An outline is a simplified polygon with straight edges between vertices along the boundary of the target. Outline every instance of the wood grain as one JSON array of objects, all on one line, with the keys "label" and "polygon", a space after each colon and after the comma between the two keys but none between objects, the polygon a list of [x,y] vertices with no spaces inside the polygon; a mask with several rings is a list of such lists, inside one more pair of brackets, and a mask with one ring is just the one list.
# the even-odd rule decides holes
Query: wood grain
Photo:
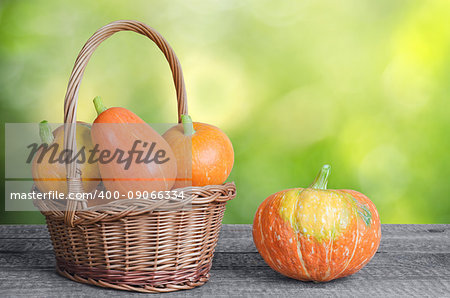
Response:
[{"label": "wood grain", "polygon": [[[301,282],[287,278],[270,269],[258,254],[253,244],[250,225],[224,225],[216,251],[210,281],[204,286],[191,290],[164,294],[165,297],[204,296],[300,296],[389,296],[409,296],[424,297],[429,296],[450,297],[450,225],[382,225],[382,242],[379,250],[372,261],[358,273],[349,277],[323,284]],[[12,297],[27,296],[40,297],[85,296],[108,297],[121,295],[134,296],[143,296],[138,294],[99,288],[73,282],[57,275],[54,270],[55,263],[51,245],[45,226],[0,226],[0,297]]]}]

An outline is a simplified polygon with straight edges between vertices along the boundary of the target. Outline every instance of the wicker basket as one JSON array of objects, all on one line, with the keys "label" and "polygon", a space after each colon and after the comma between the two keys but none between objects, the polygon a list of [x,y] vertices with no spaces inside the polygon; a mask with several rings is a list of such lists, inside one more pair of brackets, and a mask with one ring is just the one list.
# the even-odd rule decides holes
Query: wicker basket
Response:
[{"label": "wicker basket", "polygon": [[[183,190],[189,199],[182,202],[166,201],[162,207],[160,202],[149,200],[117,200],[101,206],[86,208],[85,202],[77,200],[67,200],[67,210],[60,211],[50,202],[36,201],[37,206],[45,216],[56,256],[57,270],[60,274],[75,281],[115,289],[145,292],[167,292],[192,288],[202,285],[208,280],[214,251],[227,201],[235,197],[236,189],[234,183],[227,183],[223,185],[213,185],[202,187],[190,187]],[[75,123],[78,91],[85,68],[91,56],[100,43],[115,33],[121,31],[133,31],[149,38],[160,48],[169,63],[172,73],[177,95],[179,123],[182,114],[187,114],[186,92],[181,67],[176,55],[165,39],[156,31],[143,23],[135,21],[116,21],[101,28],[87,41],[76,60],[69,82],[65,100],[64,123]],[[82,192],[80,176],[76,163],[67,165],[67,177],[69,193]],[[75,125],[66,125],[64,147],[76,151]],[[180,204],[188,204],[190,208],[181,208]],[[170,206],[176,209],[163,208]]]}]

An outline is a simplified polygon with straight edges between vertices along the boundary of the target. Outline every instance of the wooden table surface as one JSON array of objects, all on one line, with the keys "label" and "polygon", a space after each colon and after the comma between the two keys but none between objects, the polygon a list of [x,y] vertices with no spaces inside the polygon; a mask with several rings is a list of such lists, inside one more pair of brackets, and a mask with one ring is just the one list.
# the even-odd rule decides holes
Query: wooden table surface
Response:
[{"label": "wooden table surface", "polygon": [[[162,294],[166,297],[179,296],[283,296],[371,296],[384,297],[389,296],[450,297],[450,225],[383,225],[381,246],[375,256],[368,265],[355,275],[326,283],[318,284],[310,282],[302,282],[287,278],[270,269],[257,252],[252,240],[251,225],[224,225],[215,254],[210,281],[201,287],[191,290]],[[55,273],[55,263],[50,240],[45,226],[37,225],[0,225],[0,297],[18,297],[22,296],[43,297],[78,297],[145,296],[143,294],[99,288],[74,282],[64,278]]]}]

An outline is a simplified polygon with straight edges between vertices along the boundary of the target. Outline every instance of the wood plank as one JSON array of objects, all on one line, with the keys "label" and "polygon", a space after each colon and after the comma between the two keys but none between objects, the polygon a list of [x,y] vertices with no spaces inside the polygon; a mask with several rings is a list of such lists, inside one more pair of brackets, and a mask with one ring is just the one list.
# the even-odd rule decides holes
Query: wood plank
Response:
[{"label": "wood plank", "polygon": [[[403,226],[399,229],[395,226],[383,226],[383,233],[382,242],[377,254],[398,252],[401,253],[411,252],[436,253],[449,253],[450,241],[450,235],[448,226],[428,227],[430,226]],[[41,258],[45,258],[44,264],[50,264],[53,266],[53,260],[52,247],[49,238],[28,238],[30,234],[25,233],[25,239],[9,238],[3,238],[0,242],[0,268],[4,267],[11,268],[16,266],[18,268],[25,268],[28,266],[41,266]],[[256,253],[256,249],[251,238],[251,229],[249,225],[242,226],[228,225],[224,225],[216,251],[216,256],[220,253]],[[45,226],[33,226],[28,230],[38,233],[37,228],[45,231]],[[397,229],[399,232],[392,233],[390,229]],[[439,232],[428,232],[431,228]],[[4,236],[10,233],[3,233]]]},{"label": "wood plank", "polygon": [[[440,252],[444,253],[449,251],[450,243],[450,237],[429,236],[417,237],[395,237],[383,236],[381,244],[378,253],[393,252],[427,252],[429,253]],[[30,238],[32,239],[0,239],[0,253],[9,252],[23,252],[41,250],[52,250],[51,242],[49,238],[37,239]],[[221,236],[219,240],[216,252],[257,252],[252,239],[244,238],[230,238],[226,239]]]},{"label": "wood plank", "polygon": [[[379,253],[390,252],[448,252],[450,245],[450,238],[441,237],[403,237],[405,238],[383,236],[378,251]],[[255,252],[257,251],[252,239],[228,239],[220,238],[215,252]]]},{"label": "wood plank", "polygon": [[[436,236],[440,236],[450,237],[450,224],[382,224],[382,237],[386,236],[391,237],[395,236],[400,237],[417,237],[428,236],[432,237]],[[222,238],[252,238],[252,232],[251,225],[247,224],[227,224],[222,226],[221,235]],[[1,236],[1,230],[0,232],[0,238]]]},{"label": "wood plank", "polygon": [[50,251],[53,249],[51,242],[49,238],[39,239],[35,239],[0,239],[0,253],[4,253],[11,252],[15,253],[33,251],[41,251],[45,250]]},{"label": "wood plank", "polygon": [[40,251],[18,252],[4,252],[0,253],[0,270],[7,268],[12,269],[23,270],[27,270],[30,268],[34,268],[47,269],[55,267],[55,261],[54,254],[52,250],[43,250],[45,251]]},{"label": "wood plank", "polygon": [[[383,235],[381,244],[378,253],[389,252],[448,252],[450,245],[450,237],[443,235],[436,235],[408,236],[395,236]],[[37,250],[51,250],[52,246],[49,237],[43,238],[14,239],[8,238],[0,239],[0,253],[9,251],[12,252],[23,252]],[[257,252],[256,247],[254,245],[252,238],[225,238],[221,235],[215,252]]]},{"label": "wood plank", "polygon": [[[394,271],[384,269],[378,270],[369,265],[360,272],[352,276],[324,284],[319,284],[308,282],[301,282],[287,278],[266,267],[262,267],[257,270],[253,267],[246,268],[242,266],[229,270],[221,270],[216,268],[212,270],[210,281],[202,287],[193,290],[178,292],[168,295],[176,297],[191,295],[214,296],[253,296],[257,295],[278,296],[296,296],[300,294],[308,296],[323,295],[362,296],[372,295],[377,296],[391,295],[412,296],[420,297],[427,296],[444,296],[450,294],[450,282],[448,275],[444,275],[438,270],[431,270],[426,274],[419,277],[415,274],[420,273],[412,268]],[[96,296],[100,297],[113,296],[124,294],[134,294],[98,288],[91,286],[76,283],[59,276],[51,269],[38,269],[32,268],[28,270],[5,269],[0,271],[0,296],[5,297],[15,294],[32,296],[59,297],[63,294],[73,296]],[[392,272],[387,277],[386,272]],[[398,264],[391,264],[391,268]]]},{"label": "wood plank", "polygon": [[0,239],[45,239],[49,237],[48,231],[45,225],[0,225]]},{"label": "wood plank", "polygon": [[[446,224],[428,224],[424,225],[416,224],[382,224],[382,233],[383,237],[387,236],[408,237],[421,237],[427,235],[431,237],[435,235],[450,237],[450,225]],[[0,225],[0,239],[7,238],[46,238],[49,236],[45,225]],[[246,238],[248,239],[252,237],[251,232],[251,225],[247,224],[226,224],[222,226],[221,235],[222,238]]]},{"label": "wood plank", "polygon": [[[366,268],[371,270],[370,275],[375,276],[379,275],[383,277],[400,275],[409,277],[440,276],[446,276],[450,279],[450,252],[446,253],[415,253],[394,252],[390,253],[377,253]],[[0,266],[1,270],[5,269],[26,270],[30,268],[45,269],[49,269],[54,268],[55,261],[52,251],[32,251],[24,253],[0,253]],[[256,270],[268,267],[258,253],[231,253],[219,252],[214,254],[213,267],[216,270],[230,270],[252,268]]]},{"label": "wood plank", "polygon": [[[204,286],[193,290],[177,292],[163,296],[170,297],[181,297],[193,295],[213,296],[253,296],[257,295],[268,296],[296,296],[300,294],[310,296],[336,295],[351,296],[366,295],[384,296],[389,295],[412,296],[450,296],[450,225],[382,225],[382,243],[379,251],[371,262],[356,275],[324,284],[299,282],[285,277],[270,269],[264,262],[253,245],[250,225],[224,225],[214,259],[211,280]],[[126,294],[136,296],[140,294],[103,289],[73,282],[57,275],[54,270],[55,260],[45,226],[0,226],[0,297],[30,296],[59,297],[63,295],[78,296],[95,296],[102,297]]]},{"label": "wood plank", "polygon": [[[39,266],[42,258],[46,258],[43,264],[53,264],[53,256],[52,247],[49,239],[2,239],[0,243],[0,268],[6,267],[9,268],[15,267],[20,268],[25,268],[28,266]],[[377,254],[378,255],[387,253],[392,254],[397,253],[401,254],[412,253],[437,254],[435,253],[449,254],[450,259],[450,242],[445,239],[441,241],[435,239],[418,242],[415,240],[399,241],[395,239],[389,240],[383,239],[382,244]],[[251,240],[243,240],[236,239],[226,242],[220,242],[216,251],[216,257],[220,254],[225,255],[234,255],[239,254],[257,255],[256,249]]]},{"label": "wood plank", "polygon": [[[430,251],[443,252],[447,251],[450,244],[450,225],[382,225],[382,243],[379,252],[394,251]],[[216,251],[221,252],[257,252],[252,240],[251,225],[223,225]],[[0,239],[50,239],[45,225],[0,225]],[[0,251],[7,249],[11,242],[4,241],[0,241]],[[22,246],[24,250],[28,246]]]},{"label": "wood plank", "polygon": [[[443,225],[382,225],[382,240],[378,252],[386,252],[393,251],[402,252],[406,251],[417,252],[448,252],[450,245],[450,225]],[[218,252],[257,252],[252,239],[251,225],[224,225],[220,235],[219,241],[216,250]]]}]

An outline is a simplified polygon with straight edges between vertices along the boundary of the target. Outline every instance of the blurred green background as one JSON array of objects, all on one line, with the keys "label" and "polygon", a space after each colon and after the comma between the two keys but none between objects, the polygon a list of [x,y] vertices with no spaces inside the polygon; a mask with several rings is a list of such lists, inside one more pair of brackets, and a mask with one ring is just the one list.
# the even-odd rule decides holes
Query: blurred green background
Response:
[{"label": "blurred green background", "polygon": [[[383,223],[450,223],[450,1],[397,0],[369,1],[240,1],[236,0],[196,1],[86,1],[9,1],[1,0],[0,5],[0,89],[2,136],[6,122],[37,122],[43,119],[56,123],[63,121],[63,98],[73,63],[83,44],[97,28],[116,19],[137,19],[155,28],[172,44],[183,66],[188,94],[189,110],[193,120],[217,125],[228,134],[235,147],[235,166],[229,179],[236,182],[239,196],[228,205],[224,223],[251,223],[257,207],[268,195],[283,189],[308,185],[324,163],[330,163],[334,169],[328,187],[356,189],[369,196],[377,206]],[[175,94],[168,65],[155,45],[141,35],[125,32],[113,36],[96,51],[86,71],[79,96],[78,119],[90,122],[96,117],[90,99],[100,94],[107,105],[127,107],[149,122],[176,122]],[[43,216],[34,212],[5,212],[1,209],[0,223],[44,223]],[[4,169],[4,153],[0,159]]]}]

